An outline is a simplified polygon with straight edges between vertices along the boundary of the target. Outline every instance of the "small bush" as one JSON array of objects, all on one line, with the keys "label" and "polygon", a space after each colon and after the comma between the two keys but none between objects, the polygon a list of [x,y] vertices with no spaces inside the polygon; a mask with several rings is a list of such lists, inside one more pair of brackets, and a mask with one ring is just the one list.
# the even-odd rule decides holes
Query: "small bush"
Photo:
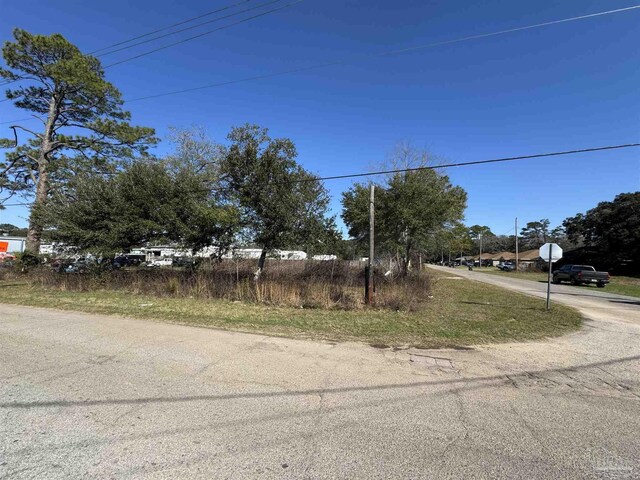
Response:
[{"label": "small bush", "polygon": [[[43,286],[73,291],[87,291],[97,289],[128,291],[135,294],[149,294],[162,297],[186,297],[218,299],[308,308],[341,309],[364,309],[364,267],[350,262],[269,261],[259,281],[253,281],[256,265],[253,261],[232,262],[224,261],[194,270],[164,269],[135,269],[67,274],[54,272],[49,269],[40,268],[32,272],[31,277]],[[375,272],[375,307],[397,310],[414,310],[427,301],[431,286],[431,277],[426,273],[413,273],[405,277],[390,278]]]},{"label": "small bush", "polygon": [[42,260],[40,256],[28,251],[16,254],[16,267],[20,270],[24,272],[28,270],[41,264]]}]

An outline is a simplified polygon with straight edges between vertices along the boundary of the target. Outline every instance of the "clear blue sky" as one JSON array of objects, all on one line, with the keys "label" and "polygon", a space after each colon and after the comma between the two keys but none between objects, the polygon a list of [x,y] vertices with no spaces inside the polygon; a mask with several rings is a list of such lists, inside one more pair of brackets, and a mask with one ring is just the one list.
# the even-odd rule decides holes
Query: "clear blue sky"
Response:
[{"label": "clear blue sky", "polygon": [[[128,104],[136,123],[155,127],[162,137],[170,126],[203,125],[214,139],[222,141],[230,127],[248,122],[268,127],[273,136],[289,136],[298,146],[300,163],[320,176],[362,171],[381,163],[398,141],[409,141],[448,161],[457,162],[602,145],[640,141],[640,9],[629,12],[440,47],[397,56],[370,59],[358,63]],[[577,0],[524,2],[508,0],[463,1],[431,0],[307,0],[293,7],[107,70],[108,79],[121,89],[125,99],[310,65],[364,54],[505,29],[634,5],[633,0]],[[619,193],[640,190],[640,149],[449,170],[450,178],[469,192],[467,224],[488,224],[497,234],[512,232],[514,216],[522,223],[548,217],[553,225]],[[112,0],[107,2],[23,0],[3,3],[0,19],[0,40],[9,40],[14,26],[38,33],[61,33],[87,52],[222,6],[232,0],[171,2],[167,0]],[[0,212],[0,221],[25,225],[26,209],[13,207]],[[328,182],[335,214],[340,212],[340,194],[351,181]],[[0,105],[0,122],[27,116],[6,102]],[[149,45],[103,58],[106,64],[148,49]],[[165,142],[156,151],[162,155],[171,147]],[[0,137],[10,133],[3,124]]]}]

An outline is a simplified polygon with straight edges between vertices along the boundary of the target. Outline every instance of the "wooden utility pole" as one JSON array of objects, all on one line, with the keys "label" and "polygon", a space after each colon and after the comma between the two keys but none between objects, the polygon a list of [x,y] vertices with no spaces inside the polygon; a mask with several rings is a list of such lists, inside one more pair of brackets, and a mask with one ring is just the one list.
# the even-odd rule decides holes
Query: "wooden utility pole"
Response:
[{"label": "wooden utility pole", "polygon": [[516,216],[515,221],[515,270],[518,271],[519,263],[518,264],[519,259],[519,255],[518,236],[518,220]]},{"label": "wooden utility pole", "polygon": [[365,296],[365,304],[373,304],[375,295],[374,286],[374,254],[375,248],[374,244],[375,224],[375,188],[373,184],[371,184],[370,189],[369,214],[370,225],[369,234],[369,255],[366,275]]}]

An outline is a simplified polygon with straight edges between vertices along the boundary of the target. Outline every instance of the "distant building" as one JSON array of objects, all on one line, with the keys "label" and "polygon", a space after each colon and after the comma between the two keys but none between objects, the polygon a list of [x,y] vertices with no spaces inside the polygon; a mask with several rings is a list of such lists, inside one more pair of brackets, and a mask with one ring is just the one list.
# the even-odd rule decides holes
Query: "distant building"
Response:
[{"label": "distant building", "polygon": [[159,246],[154,246],[135,248],[131,249],[130,254],[135,255],[144,255],[148,263],[162,258],[185,257],[191,256],[191,251],[189,250],[181,249],[171,245],[157,245]]},{"label": "distant building", "polygon": [[275,258],[278,258],[282,260],[307,260],[307,253],[303,251],[276,250],[274,253]]},{"label": "distant building", "polygon": [[259,259],[263,250],[259,248],[237,248],[239,249],[234,249],[223,257],[224,258],[252,259]]},{"label": "distant building", "polygon": [[527,269],[540,268],[544,265],[544,261],[540,257],[539,253],[539,249],[534,249],[525,251],[519,253],[518,260],[518,269]]},{"label": "distant building", "polygon": [[12,236],[4,235],[0,237],[0,252],[13,253],[20,253],[24,252],[26,245],[26,237]]},{"label": "distant building", "polygon": [[[177,245],[165,244],[167,245],[142,246],[129,249],[129,255],[143,255],[148,263],[162,259],[169,259],[179,257],[199,257],[203,258],[218,257],[220,250],[218,246],[206,246],[194,253],[189,249],[183,248]],[[78,253],[78,248],[58,243],[42,243],[38,252],[42,255],[73,255]],[[262,253],[262,248],[233,248],[222,256],[223,259],[259,259]],[[309,257],[306,252],[298,250],[273,250],[268,254],[268,258],[282,260],[305,260]],[[7,253],[16,253],[25,251],[26,237],[20,237],[0,236],[0,242],[5,242]],[[315,255],[313,260],[337,260],[337,255]]]}]

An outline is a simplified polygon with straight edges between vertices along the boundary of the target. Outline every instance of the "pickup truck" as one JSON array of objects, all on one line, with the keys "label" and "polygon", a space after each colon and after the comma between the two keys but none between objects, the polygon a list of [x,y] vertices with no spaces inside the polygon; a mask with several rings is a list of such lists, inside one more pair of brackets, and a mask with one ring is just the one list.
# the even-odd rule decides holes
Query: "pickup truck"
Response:
[{"label": "pickup truck", "polygon": [[552,280],[554,284],[558,284],[564,281],[568,281],[573,285],[590,284],[595,283],[598,288],[604,288],[606,284],[610,282],[610,275],[606,272],[597,272],[593,266],[583,265],[565,265],[553,272]]}]

